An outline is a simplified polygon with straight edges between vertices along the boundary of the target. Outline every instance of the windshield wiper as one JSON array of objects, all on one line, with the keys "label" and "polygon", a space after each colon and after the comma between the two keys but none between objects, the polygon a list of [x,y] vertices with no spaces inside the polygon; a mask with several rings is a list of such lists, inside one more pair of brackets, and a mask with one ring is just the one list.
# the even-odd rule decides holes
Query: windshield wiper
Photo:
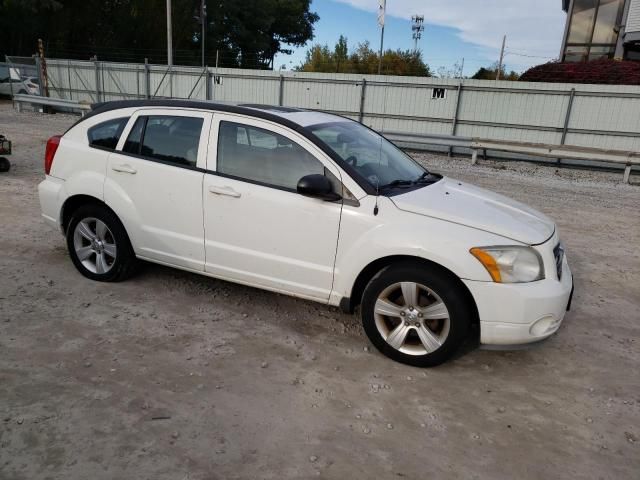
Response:
[{"label": "windshield wiper", "polygon": [[434,183],[438,180],[437,175],[435,178],[434,175],[427,171],[426,171],[413,183],[417,184],[422,183]]},{"label": "windshield wiper", "polygon": [[397,187],[410,186],[414,184],[414,182],[409,180],[400,180],[398,179],[386,184],[379,187],[381,189],[387,189]]},{"label": "windshield wiper", "polygon": [[416,179],[414,183],[418,183],[422,181],[427,178],[430,174],[430,172],[426,171],[417,179]]}]

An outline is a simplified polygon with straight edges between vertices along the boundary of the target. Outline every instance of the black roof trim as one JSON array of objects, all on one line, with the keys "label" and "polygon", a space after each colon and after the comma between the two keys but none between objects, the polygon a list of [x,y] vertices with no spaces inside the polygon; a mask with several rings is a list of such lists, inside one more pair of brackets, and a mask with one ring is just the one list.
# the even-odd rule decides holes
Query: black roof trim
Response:
[{"label": "black roof trim", "polygon": [[308,110],[292,107],[275,106],[258,104],[240,104],[237,106],[268,111],[286,113],[307,112],[311,110]]},{"label": "black roof trim", "polygon": [[[222,104],[207,101],[163,99],[152,99],[148,100],[122,100],[92,104],[92,111],[77,121],[69,130],[87,119],[102,113],[119,109],[130,108],[156,107],[165,108],[188,108],[241,114],[275,122],[297,132],[319,148],[352,177],[355,182],[369,195],[376,195],[376,189],[355,170],[351,165],[346,162],[334,151],[306,128],[288,118],[269,112],[266,106],[258,106]],[[273,112],[277,108],[284,107],[270,107]],[[307,111],[302,109],[294,109],[300,112]],[[342,117],[349,121],[353,120]]]}]

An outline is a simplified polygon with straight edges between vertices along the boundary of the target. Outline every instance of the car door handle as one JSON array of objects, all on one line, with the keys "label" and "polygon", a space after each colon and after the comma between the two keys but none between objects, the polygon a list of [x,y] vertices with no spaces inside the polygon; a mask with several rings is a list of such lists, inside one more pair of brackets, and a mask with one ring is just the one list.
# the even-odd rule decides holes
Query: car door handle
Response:
[{"label": "car door handle", "polygon": [[125,164],[119,164],[121,165],[116,165],[112,166],[112,170],[119,172],[131,174],[136,174],[137,170],[129,165]]},{"label": "car door handle", "polygon": [[223,187],[209,186],[209,192],[213,193],[213,194],[230,196],[236,198],[242,197],[241,196],[241,194],[230,187]]}]

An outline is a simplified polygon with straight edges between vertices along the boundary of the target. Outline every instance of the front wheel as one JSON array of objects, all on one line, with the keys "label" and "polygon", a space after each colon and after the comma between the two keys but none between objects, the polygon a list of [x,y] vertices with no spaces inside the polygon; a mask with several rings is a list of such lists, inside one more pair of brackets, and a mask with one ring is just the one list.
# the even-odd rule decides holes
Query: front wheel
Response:
[{"label": "front wheel", "polygon": [[78,208],[73,214],[67,229],[67,245],[72,261],[81,274],[93,280],[108,282],[125,280],[133,273],[137,262],[127,234],[122,224],[116,215],[109,209],[100,205],[90,204]]},{"label": "front wheel", "polygon": [[10,169],[11,165],[9,160],[8,159],[4,157],[0,157],[0,172],[8,172]]},{"label": "front wheel", "polygon": [[466,295],[459,283],[453,276],[426,266],[410,264],[399,264],[386,267],[374,277],[364,291],[361,312],[364,329],[372,343],[381,353],[399,362],[420,367],[429,367],[438,365],[449,359],[461,345],[468,333],[473,311]]}]

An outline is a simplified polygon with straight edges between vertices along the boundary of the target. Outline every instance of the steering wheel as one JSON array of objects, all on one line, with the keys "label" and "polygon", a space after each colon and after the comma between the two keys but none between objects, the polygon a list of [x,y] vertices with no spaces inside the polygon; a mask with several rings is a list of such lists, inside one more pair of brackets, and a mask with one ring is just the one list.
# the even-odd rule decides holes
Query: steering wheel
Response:
[{"label": "steering wheel", "polygon": [[345,161],[349,164],[354,167],[357,167],[358,163],[358,160],[356,156],[352,155],[353,156],[349,156]]}]

